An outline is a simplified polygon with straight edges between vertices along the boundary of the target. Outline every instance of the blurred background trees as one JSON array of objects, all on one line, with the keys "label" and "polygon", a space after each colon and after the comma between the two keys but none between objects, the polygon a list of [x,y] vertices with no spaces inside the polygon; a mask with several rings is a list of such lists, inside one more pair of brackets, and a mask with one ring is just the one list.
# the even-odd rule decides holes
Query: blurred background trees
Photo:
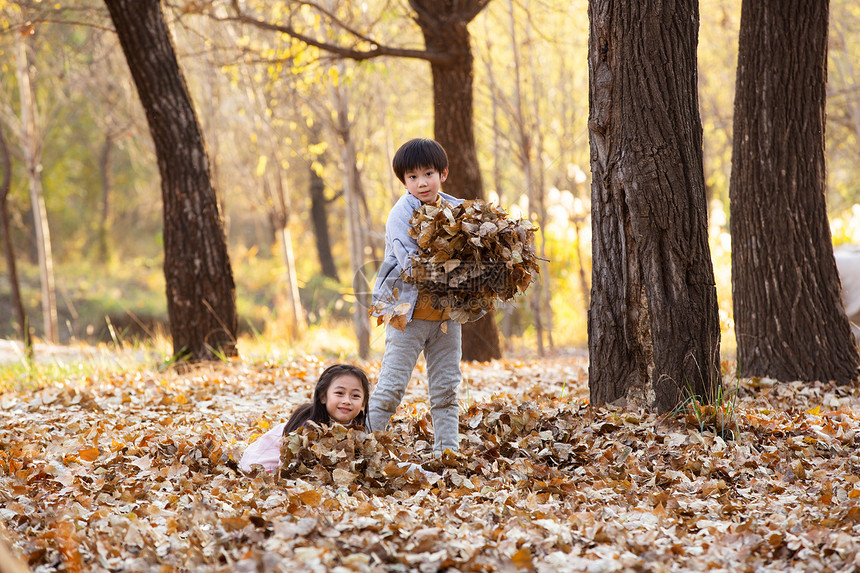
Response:
[{"label": "blurred background trees", "polygon": [[[362,293],[354,278],[358,272],[371,280],[381,253],[385,216],[401,190],[390,169],[390,157],[401,142],[416,136],[434,136],[434,84],[429,64],[416,59],[390,57],[348,62],[300,40],[233,20],[230,3],[170,1],[162,5],[204,134],[235,275],[239,330],[289,340],[313,339],[324,326],[332,352],[357,352],[353,323]],[[41,157],[38,166],[52,246],[59,341],[105,339],[156,335],[166,318],[160,178],[145,118],[103,2],[92,0],[51,3],[0,0],[0,120],[6,130],[13,170],[8,205],[24,305],[37,337],[50,338],[43,322],[40,270],[21,118],[20,81],[15,62],[17,39],[26,37],[34,102],[40,114]],[[467,24],[474,64],[474,137],[483,195],[514,213],[541,223],[539,246],[548,260],[542,282],[527,299],[496,313],[503,346],[509,351],[576,345],[584,347],[591,271],[590,178],[588,134],[587,1],[553,2],[493,0]],[[734,87],[741,2],[722,0],[702,4],[698,51],[699,102],[704,138],[704,174],[710,214],[710,235],[725,350],[733,348],[728,208]],[[831,1],[826,145],[828,206],[834,243],[860,242],[860,160],[860,90],[855,69],[860,57],[860,8],[845,0]],[[355,50],[374,48],[362,35],[405,50],[424,50],[426,42],[405,1],[331,2],[331,13],[358,33],[350,35],[309,7],[292,12],[293,24],[326,41],[350,39]],[[17,337],[8,280],[0,280],[0,337]],[[382,328],[369,328],[369,347],[382,348]],[[267,14],[286,14],[286,4],[266,2]],[[361,226],[350,233],[350,213],[360,215]],[[348,124],[350,152],[343,129]]]}]

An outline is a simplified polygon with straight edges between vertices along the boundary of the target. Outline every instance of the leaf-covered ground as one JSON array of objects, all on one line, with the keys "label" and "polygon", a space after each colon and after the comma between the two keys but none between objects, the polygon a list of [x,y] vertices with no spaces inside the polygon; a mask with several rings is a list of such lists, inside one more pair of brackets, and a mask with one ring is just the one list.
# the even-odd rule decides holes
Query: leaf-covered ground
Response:
[{"label": "leaf-covered ground", "polygon": [[[0,396],[0,515],[11,549],[36,571],[671,571],[852,571],[860,568],[860,456],[857,451],[860,398],[858,388],[743,381],[737,387],[737,433],[733,439],[699,427],[694,415],[661,420],[649,414],[588,406],[585,358],[570,357],[533,361],[506,361],[464,367],[460,456],[432,458],[423,371],[418,370],[392,432],[369,435],[340,427],[292,435],[284,449],[282,469],[275,475],[241,473],[235,464],[247,444],[305,400],[325,364],[313,359],[278,365],[261,364],[199,369],[186,374],[137,373]],[[379,364],[366,364],[373,380]]]}]

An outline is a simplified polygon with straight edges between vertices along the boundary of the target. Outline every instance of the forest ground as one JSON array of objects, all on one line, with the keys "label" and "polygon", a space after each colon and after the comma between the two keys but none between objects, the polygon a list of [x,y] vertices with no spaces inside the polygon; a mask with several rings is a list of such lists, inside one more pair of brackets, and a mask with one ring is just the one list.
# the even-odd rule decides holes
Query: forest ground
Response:
[{"label": "forest ground", "polygon": [[[184,373],[153,368],[92,370],[43,387],[5,391],[0,397],[0,521],[13,551],[37,571],[449,571],[848,571],[860,569],[860,456],[857,452],[860,394],[858,387],[735,379],[728,373],[721,413],[689,409],[669,417],[588,404],[587,357],[581,352],[563,352],[544,359],[526,358],[463,365],[460,455],[433,459],[424,368],[420,363],[391,432],[369,435],[337,426],[327,430],[307,430],[289,437],[280,472],[244,474],[235,465],[246,445],[307,400],[320,371],[333,360],[312,355],[281,362],[249,361],[197,367]],[[362,364],[374,381],[380,364],[373,361]]]}]

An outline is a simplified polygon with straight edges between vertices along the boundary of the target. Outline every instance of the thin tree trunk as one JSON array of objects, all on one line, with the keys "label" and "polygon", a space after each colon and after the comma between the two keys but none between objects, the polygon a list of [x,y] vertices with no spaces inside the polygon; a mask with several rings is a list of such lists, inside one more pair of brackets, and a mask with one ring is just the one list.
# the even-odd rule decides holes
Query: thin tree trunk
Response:
[{"label": "thin tree trunk", "polygon": [[287,224],[280,230],[279,237],[279,241],[282,259],[285,266],[285,273],[286,289],[288,293],[288,303],[290,307],[291,333],[294,339],[299,337],[303,331],[304,319],[304,314],[301,302],[295,263],[295,257],[292,243],[291,232]]},{"label": "thin tree trunk", "polygon": [[237,317],[234,282],[221,215],[212,181],[209,162],[203,137],[160,5],[159,0],[105,0],[113,21],[144,109],[155,146],[162,183],[161,188],[164,207],[164,268],[166,283],[168,314],[175,356],[197,361],[236,356]]},{"label": "thin tree trunk", "polygon": [[8,207],[8,199],[11,188],[11,174],[12,168],[10,155],[4,135],[0,129],[0,161],[3,167],[3,178],[0,184],[0,222],[3,228],[3,236],[5,247],[5,255],[9,277],[12,303],[19,326],[28,361],[32,362],[34,355],[33,344],[20,290],[20,284],[17,272],[15,253],[11,235],[10,222]]},{"label": "thin tree trunk", "polygon": [[354,327],[359,346],[359,356],[364,360],[370,355],[370,323],[368,313],[370,307],[369,288],[362,271],[364,263],[364,249],[360,200],[357,194],[359,183],[355,147],[351,134],[351,129],[348,118],[348,95],[343,85],[337,85],[336,90],[338,131],[342,141],[342,160],[344,171],[344,194],[351,260],[353,293],[356,299],[353,308],[353,317]]},{"label": "thin tree trunk", "polygon": [[[860,75],[853,64],[852,55],[848,47],[848,40],[839,26],[838,19],[834,19],[834,31],[838,39],[838,44],[843,48],[837,52],[832,59],[836,67],[840,71],[848,93],[844,103],[847,126],[852,132],[856,140],[860,140]],[[860,157],[860,145],[854,145],[853,148],[857,156]]]},{"label": "thin tree trunk", "polygon": [[112,136],[109,132],[105,136],[99,160],[99,165],[100,179],[102,187],[102,195],[98,234],[98,257],[101,262],[106,262],[110,259],[109,240],[109,234],[110,200],[111,180],[110,176],[111,160],[111,153],[113,146],[113,140]]},{"label": "thin tree trunk", "polygon": [[738,371],[741,376],[768,376],[781,380],[834,380],[843,384],[857,379],[860,358],[841,299],[841,286],[834,257],[825,203],[825,166],[824,143],[827,60],[828,2],[743,1],[742,7],[735,105],[732,168],[730,191],[734,320],[738,349]]},{"label": "thin tree trunk", "polygon": [[337,270],[332,253],[328,217],[328,202],[325,196],[325,182],[311,166],[309,170],[310,187],[309,192],[311,200],[311,221],[314,231],[315,241],[318,257],[323,275],[339,281]]},{"label": "thin tree trunk", "polygon": [[270,216],[275,232],[285,270],[284,277],[290,328],[290,335],[293,340],[297,339],[303,331],[304,313],[301,305],[295,261],[289,224],[291,210],[288,203],[287,192],[284,185],[284,175],[276,155],[277,150],[273,148],[272,152],[273,161],[269,162],[275,182],[275,195],[272,194],[268,181],[268,177],[264,176],[264,184],[270,200]]},{"label": "thin tree trunk", "polygon": [[[535,222],[537,213],[537,195],[539,191],[535,189],[535,179],[533,171],[531,134],[526,122],[521,86],[522,82],[520,64],[520,54],[517,37],[513,0],[508,1],[509,29],[513,56],[514,86],[513,119],[517,129],[518,151],[516,155],[523,172],[523,177],[528,197],[528,206],[529,212],[525,216],[530,221]],[[536,332],[536,344],[538,356],[544,356],[544,332],[542,294],[542,290],[539,283],[530,293],[529,300]]]},{"label": "thin tree trunk", "polygon": [[716,291],[708,243],[707,215],[702,157],[702,128],[697,106],[696,63],[698,8],[697,0],[645,0],[636,3],[623,0],[590,0],[589,5],[590,133],[592,180],[593,278],[589,325],[589,379],[591,403],[596,405],[621,399],[632,405],[668,412],[689,394],[704,400],[714,400],[720,381],[719,326]]},{"label": "thin tree trunk", "polygon": [[[331,242],[328,218],[328,202],[325,196],[325,183],[323,179],[314,168],[312,161],[309,165],[309,192],[311,203],[311,222],[313,228],[317,253],[323,275],[339,281],[337,270],[331,248]],[[314,139],[313,143],[318,144],[321,136],[319,128],[315,122],[312,132]],[[316,158],[322,164],[325,160],[325,153]]]},{"label": "thin tree trunk", "polygon": [[[486,43],[486,52],[488,56],[485,63],[491,97],[491,111],[493,135],[493,152],[492,185],[499,199],[500,204],[504,204],[505,199],[502,188],[501,161],[502,148],[501,143],[501,131],[499,123],[499,89],[492,66],[492,59],[489,55],[493,53],[492,35],[489,31],[489,18],[484,19]],[[501,329],[502,341],[505,351],[511,350],[510,341],[513,335],[513,304],[505,304],[502,308]]]},{"label": "thin tree trunk", "polygon": [[[538,253],[541,259],[540,263],[541,271],[540,281],[537,286],[541,289],[542,318],[544,323],[547,344],[551,352],[554,348],[553,335],[553,317],[551,305],[551,280],[548,261],[546,257],[546,246],[545,223],[547,219],[547,212],[545,199],[546,181],[546,171],[543,166],[545,149],[544,144],[544,137],[541,120],[540,103],[545,99],[541,91],[542,82],[538,76],[539,64],[533,60],[535,49],[528,49],[528,64],[531,74],[533,117],[531,128],[534,134],[535,146],[534,163],[537,167],[536,201],[537,205],[536,211],[539,228],[538,236],[539,240]],[[525,27],[525,46],[531,48],[534,44],[531,19],[526,18]],[[530,1],[525,8],[527,13],[531,12]]]},{"label": "thin tree trunk", "polygon": [[58,321],[51,240],[49,226],[42,188],[41,173],[41,147],[37,130],[37,105],[31,82],[30,67],[27,51],[26,38],[15,33],[17,73],[21,108],[22,130],[21,145],[24,151],[26,169],[29,185],[40,273],[43,325],[45,338],[52,343],[58,343]]}]

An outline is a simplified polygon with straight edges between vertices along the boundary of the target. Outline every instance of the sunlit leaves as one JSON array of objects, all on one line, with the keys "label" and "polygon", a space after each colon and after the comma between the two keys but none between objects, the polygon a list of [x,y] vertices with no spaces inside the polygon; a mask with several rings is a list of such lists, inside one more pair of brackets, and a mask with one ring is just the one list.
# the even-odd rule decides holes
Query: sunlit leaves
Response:
[{"label": "sunlit leaves", "polygon": [[[860,393],[857,388],[743,381],[738,390],[736,440],[724,439],[683,416],[661,419],[646,413],[588,406],[585,358],[464,364],[460,426],[460,453],[432,456],[432,421],[427,406],[425,368],[420,366],[390,430],[373,434],[340,426],[307,428],[285,438],[279,471],[242,474],[234,463],[250,439],[281,420],[306,399],[325,362],[309,357],[289,364],[202,368],[186,375],[143,373],[105,376],[32,391],[4,393],[0,399],[0,516],[15,550],[35,571],[144,570],[274,571],[455,569],[461,571],[534,570],[849,570],[860,552],[860,482],[857,478]],[[379,363],[365,364],[374,380]]]}]

